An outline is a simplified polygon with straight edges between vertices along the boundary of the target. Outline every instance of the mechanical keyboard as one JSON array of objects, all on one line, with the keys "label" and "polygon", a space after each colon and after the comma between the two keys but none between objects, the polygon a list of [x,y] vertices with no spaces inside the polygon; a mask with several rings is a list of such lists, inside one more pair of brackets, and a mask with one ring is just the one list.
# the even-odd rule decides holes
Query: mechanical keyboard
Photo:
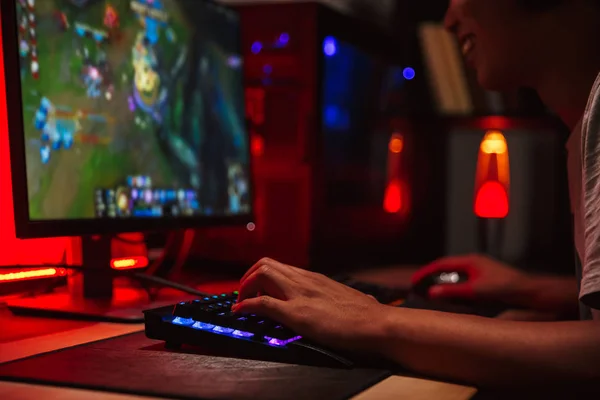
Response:
[{"label": "mechanical keyboard", "polygon": [[[178,349],[185,345],[200,347],[204,350],[214,351],[218,355],[278,362],[340,368],[351,368],[356,365],[381,367],[385,362],[381,360],[366,360],[356,356],[332,351],[312,342],[270,319],[255,315],[244,315],[233,313],[230,308],[237,302],[238,292],[226,294],[214,295],[178,304],[144,311],[146,337],[163,341],[168,349]],[[430,310],[492,317],[498,314],[502,309],[447,303],[435,303],[409,293],[406,301],[402,302],[398,307],[425,309]],[[407,295],[405,291],[349,280],[337,280],[360,291],[372,295],[382,303],[391,304]]]},{"label": "mechanical keyboard", "polygon": [[219,354],[237,357],[287,363],[328,367],[349,368],[353,367],[358,359],[341,355],[317,345],[291,331],[273,320],[255,315],[242,315],[231,312],[231,306],[236,303],[238,292],[216,295],[174,305],[145,311],[145,333],[148,338],[164,341],[167,349],[178,349],[185,344],[211,350],[218,350]]}]

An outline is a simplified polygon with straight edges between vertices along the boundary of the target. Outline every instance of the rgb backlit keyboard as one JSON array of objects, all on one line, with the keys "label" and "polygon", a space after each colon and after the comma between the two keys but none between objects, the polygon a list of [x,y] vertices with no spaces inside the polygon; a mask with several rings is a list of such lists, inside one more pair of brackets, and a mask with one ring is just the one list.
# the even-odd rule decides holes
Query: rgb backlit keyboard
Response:
[{"label": "rgb backlit keyboard", "polygon": [[145,331],[148,338],[165,341],[168,349],[179,349],[183,346],[198,347],[227,356],[299,364],[335,367],[350,367],[355,364],[347,358],[330,351],[306,340],[291,330],[272,320],[256,315],[245,315],[233,313],[230,308],[237,302],[238,292],[216,295],[187,302],[182,302],[172,306],[145,311]]},{"label": "rgb backlit keyboard", "polygon": [[302,337],[269,319],[255,315],[243,315],[232,313],[231,308],[237,301],[238,293],[234,291],[231,295],[223,294],[177,304],[174,309],[172,323],[183,326],[190,326],[194,329],[209,331],[218,334],[242,338],[250,338],[263,341],[270,345],[277,346],[283,346]]}]

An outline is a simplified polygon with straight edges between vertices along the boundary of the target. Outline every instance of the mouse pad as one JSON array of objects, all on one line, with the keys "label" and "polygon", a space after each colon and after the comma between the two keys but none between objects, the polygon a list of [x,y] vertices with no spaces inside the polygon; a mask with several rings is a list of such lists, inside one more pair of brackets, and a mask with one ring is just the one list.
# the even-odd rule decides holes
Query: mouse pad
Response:
[{"label": "mouse pad", "polygon": [[0,365],[0,380],[6,380],[47,384],[167,398],[190,399],[347,399],[389,376],[390,372],[379,370],[357,369],[350,370],[323,368],[219,357],[194,353],[172,352],[165,350],[163,342],[147,339],[143,332],[122,336],[34,356]]}]

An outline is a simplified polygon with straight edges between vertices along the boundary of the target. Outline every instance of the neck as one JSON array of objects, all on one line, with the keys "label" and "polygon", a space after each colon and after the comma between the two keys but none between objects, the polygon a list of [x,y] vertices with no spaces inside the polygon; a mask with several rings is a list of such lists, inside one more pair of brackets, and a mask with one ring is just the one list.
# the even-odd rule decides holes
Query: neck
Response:
[{"label": "neck", "polygon": [[552,33],[552,40],[547,36],[543,42],[553,44],[549,47],[539,46],[547,49],[538,51],[538,73],[532,81],[534,87],[546,105],[551,109],[573,130],[583,115],[594,82],[600,71],[600,53],[596,44],[596,38],[600,33],[598,26],[598,8],[593,6],[588,2],[584,2],[575,7],[565,7],[559,21],[549,21],[552,28],[544,31]]},{"label": "neck", "polygon": [[581,64],[576,64],[563,68],[557,68],[548,72],[539,78],[538,83],[535,87],[543,102],[558,115],[571,130],[574,129],[584,113],[593,84],[600,70],[600,62],[591,64],[586,68],[582,68]]}]

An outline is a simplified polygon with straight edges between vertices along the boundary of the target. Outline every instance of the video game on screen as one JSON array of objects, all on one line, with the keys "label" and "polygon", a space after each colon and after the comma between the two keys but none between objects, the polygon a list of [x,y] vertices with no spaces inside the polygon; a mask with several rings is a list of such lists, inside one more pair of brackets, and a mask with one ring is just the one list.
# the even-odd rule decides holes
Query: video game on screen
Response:
[{"label": "video game on screen", "polygon": [[242,59],[240,55],[238,17],[230,11],[200,0],[16,0],[17,10],[30,220],[179,217],[246,214],[250,208],[248,146],[244,120]]}]

